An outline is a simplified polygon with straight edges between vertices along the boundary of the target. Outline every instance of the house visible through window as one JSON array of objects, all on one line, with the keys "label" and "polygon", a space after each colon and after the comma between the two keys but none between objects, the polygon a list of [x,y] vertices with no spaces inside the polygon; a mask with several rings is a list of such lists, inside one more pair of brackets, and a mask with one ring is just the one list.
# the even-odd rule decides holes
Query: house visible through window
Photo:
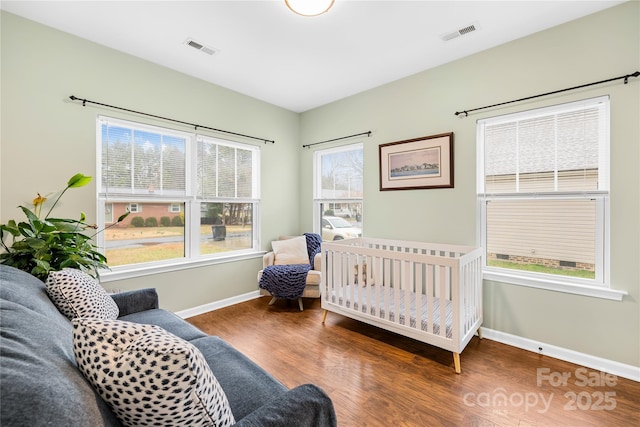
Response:
[{"label": "house visible through window", "polygon": [[592,99],[478,121],[478,194],[480,209],[481,244],[485,251],[485,277],[491,273],[501,280],[521,283],[558,281],[569,284],[593,286],[608,286],[609,121],[609,97]]},{"label": "house visible through window", "polygon": [[142,264],[159,264],[184,262],[254,251],[258,248],[256,229],[253,225],[257,217],[258,207],[259,147],[158,127],[99,116],[97,123],[99,161],[98,206],[100,226],[108,226],[127,210],[132,213],[122,222],[97,235],[110,267],[125,266],[131,270]]},{"label": "house visible through window", "polygon": [[140,213],[142,212],[142,208],[141,204],[137,203],[129,203],[128,208],[129,212],[134,213]]},{"label": "house visible through window", "polygon": [[323,240],[337,240],[358,237],[362,237],[363,205],[363,149],[361,143],[348,146],[323,150],[319,150],[314,153],[314,217],[315,231],[322,235]]}]

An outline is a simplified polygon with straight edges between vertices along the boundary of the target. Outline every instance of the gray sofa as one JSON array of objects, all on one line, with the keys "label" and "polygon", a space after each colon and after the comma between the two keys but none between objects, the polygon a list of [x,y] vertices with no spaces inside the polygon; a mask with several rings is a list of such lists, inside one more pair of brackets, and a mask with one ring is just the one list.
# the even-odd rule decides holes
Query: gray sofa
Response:
[{"label": "gray sofa", "polygon": [[[0,264],[0,425],[4,427],[17,426],[121,426],[120,422],[79,371],[74,357],[71,322],[61,314],[48,298],[43,282],[24,272]],[[308,384],[289,389],[219,337],[209,336],[172,313],[158,308],[158,297],[154,288],[111,295],[120,309],[120,320],[157,325],[190,342],[200,350],[225,393],[238,426],[335,426],[336,420],[333,405],[329,397],[317,386]]]}]

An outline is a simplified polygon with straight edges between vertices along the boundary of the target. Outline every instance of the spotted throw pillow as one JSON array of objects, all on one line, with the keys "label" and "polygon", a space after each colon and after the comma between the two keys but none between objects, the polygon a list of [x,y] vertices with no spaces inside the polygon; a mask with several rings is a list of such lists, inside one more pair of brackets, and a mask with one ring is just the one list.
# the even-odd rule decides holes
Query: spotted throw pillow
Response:
[{"label": "spotted throw pillow", "polygon": [[47,293],[54,304],[67,318],[72,319],[79,317],[90,317],[104,319],[116,319],[119,315],[119,309],[114,301],[101,286],[98,281],[83,271],[75,269],[64,269],[60,271],[50,272],[45,283]]},{"label": "spotted throw pillow", "polygon": [[80,370],[101,396],[110,406],[120,421],[127,426],[229,426],[235,423],[226,395],[198,349],[190,343],[155,325],[145,325],[122,321],[79,318],[73,321],[74,352]]}]

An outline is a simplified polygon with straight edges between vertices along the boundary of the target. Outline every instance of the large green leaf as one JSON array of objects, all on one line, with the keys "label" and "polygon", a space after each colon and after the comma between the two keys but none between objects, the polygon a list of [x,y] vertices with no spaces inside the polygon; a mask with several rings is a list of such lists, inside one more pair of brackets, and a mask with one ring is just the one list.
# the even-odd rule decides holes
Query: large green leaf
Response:
[{"label": "large green leaf", "polygon": [[18,224],[18,228],[21,234],[26,237],[35,237],[36,235],[36,230],[34,230],[33,225],[30,223],[21,222]]},{"label": "large green leaf", "polygon": [[20,235],[20,233],[16,223],[15,220],[9,220],[7,224],[5,225],[0,225],[0,229],[6,231],[10,233],[14,236],[16,236]]},{"label": "large green leaf", "polygon": [[49,218],[48,222],[54,225],[57,231],[62,232],[78,232],[84,230],[87,226],[75,220],[53,218]]},{"label": "large green leaf", "polygon": [[126,212],[120,216],[119,216],[117,221],[115,222],[118,223],[119,223],[123,221],[126,217],[130,215],[131,212],[127,210],[127,212]]},{"label": "large green leaf", "polygon": [[26,237],[25,242],[30,248],[35,249],[41,249],[46,247],[46,242],[40,239],[36,238],[27,238]]},{"label": "large green leaf", "polygon": [[29,209],[23,206],[19,206],[26,216],[29,221],[29,222],[33,223],[33,222],[38,220],[38,217]]},{"label": "large green leaf", "polygon": [[68,188],[75,188],[82,187],[88,184],[92,179],[92,177],[83,175],[84,174],[79,173],[70,178],[67,184]]}]

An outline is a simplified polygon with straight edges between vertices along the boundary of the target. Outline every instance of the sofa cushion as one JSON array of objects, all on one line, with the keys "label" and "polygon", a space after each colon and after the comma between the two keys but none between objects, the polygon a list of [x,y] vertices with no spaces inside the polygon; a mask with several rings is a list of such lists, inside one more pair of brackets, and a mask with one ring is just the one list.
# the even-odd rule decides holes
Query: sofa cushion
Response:
[{"label": "sofa cushion", "polygon": [[337,426],[337,421],[332,401],[322,389],[312,384],[303,384],[273,398],[238,422],[236,427],[270,427],[293,426],[302,427]]},{"label": "sofa cushion", "polygon": [[192,344],[200,350],[226,394],[236,420],[240,420],[269,401],[285,394],[288,389],[272,376],[227,342],[216,336],[209,336],[192,341]]},{"label": "sofa cushion", "polygon": [[290,239],[272,241],[272,248],[275,256],[274,265],[309,264],[309,257],[307,249],[306,237],[304,235]]},{"label": "sofa cushion", "polygon": [[136,323],[156,325],[177,336],[188,341],[206,336],[206,334],[196,327],[185,321],[174,313],[163,309],[151,309],[140,312],[132,313],[125,316],[121,316],[119,320],[127,321]]},{"label": "sofa cushion", "polygon": [[69,319],[73,319],[77,317],[90,317],[104,319],[116,319],[119,314],[118,306],[100,285],[97,280],[80,270],[74,269],[62,269],[64,270],[50,272],[46,281],[46,289],[49,296],[58,309]]},{"label": "sofa cushion", "polygon": [[107,401],[122,423],[129,426],[146,424],[151,422],[156,425],[214,426],[229,426],[235,423],[225,394],[202,355],[193,345],[155,325],[146,325],[116,320],[78,318],[73,320],[74,353],[80,370],[103,398]]},{"label": "sofa cushion", "polygon": [[44,283],[28,273],[0,264],[0,397],[0,426],[61,426],[74,427],[97,426],[122,426],[107,405],[96,393],[78,369],[73,352],[72,328],[68,319],[60,313],[47,296]]}]

